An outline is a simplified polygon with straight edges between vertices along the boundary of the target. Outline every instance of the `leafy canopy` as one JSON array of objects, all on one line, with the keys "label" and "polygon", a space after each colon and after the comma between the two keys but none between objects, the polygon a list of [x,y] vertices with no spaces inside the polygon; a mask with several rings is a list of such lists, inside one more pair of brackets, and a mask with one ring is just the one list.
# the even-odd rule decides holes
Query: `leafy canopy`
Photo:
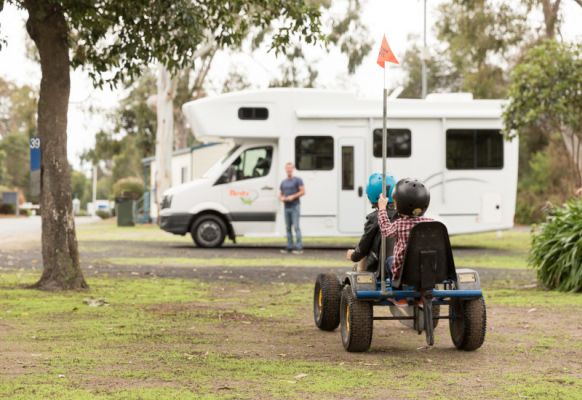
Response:
[{"label": "leafy canopy", "polygon": [[579,133],[582,127],[582,45],[562,43],[548,40],[528,51],[521,62],[513,71],[509,93],[510,102],[503,115],[505,126],[510,136],[515,136],[518,132],[527,128],[538,128],[549,133],[554,133],[566,128]]},{"label": "leafy canopy", "polygon": [[[287,45],[295,39],[302,38],[307,44],[321,39],[319,9],[304,0],[133,0],[129,1],[109,0],[48,0],[64,14],[69,28],[69,44],[72,50],[71,67],[84,67],[97,86],[113,85],[125,79],[133,79],[141,74],[142,68],[149,63],[160,62],[174,73],[193,64],[196,50],[210,37],[219,46],[231,46],[240,43],[251,29],[265,29],[274,23],[276,27],[272,39],[271,48],[277,52],[284,52]],[[0,0],[0,11],[5,1],[21,7],[26,7],[27,0]]]}]

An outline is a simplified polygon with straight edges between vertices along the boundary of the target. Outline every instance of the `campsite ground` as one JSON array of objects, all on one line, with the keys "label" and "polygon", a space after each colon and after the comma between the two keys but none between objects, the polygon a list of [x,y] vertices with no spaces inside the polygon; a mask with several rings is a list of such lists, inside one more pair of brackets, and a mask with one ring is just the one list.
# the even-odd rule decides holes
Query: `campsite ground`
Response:
[{"label": "campsite ground", "polygon": [[37,244],[0,247],[0,398],[252,398],[317,398],[346,399],[379,398],[404,399],[430,396],[436,398],[582,398],[582,318],[575,310],[582,305],[582,296],[543,291],[535,286],[535,276],[526,264],[529,235],[526,230],[452,238],[457,266],[476,267],[483,278],[488,308],[488,327],[485,345],[473,354],[453,350],[445,320],[438,325],[435,348],[426,348],[424,339],[396,322],[377,322],[370,352],[354,355],[343,351],[339,332],[326,333],[316,330],[311,315],[312,284],[319,271],[345,271],[344,251],[355,239],[309,239],[310,248],[301,256],[279,255],[280,240],[243,240],[241,244],[218,250],[195,249],[189,239],[164,234],[154,227],[117,228],[109,221],[79,227],[82,263],[91,288],[88,292],[48,293],[24,288],[38,278],[41,262]]}]

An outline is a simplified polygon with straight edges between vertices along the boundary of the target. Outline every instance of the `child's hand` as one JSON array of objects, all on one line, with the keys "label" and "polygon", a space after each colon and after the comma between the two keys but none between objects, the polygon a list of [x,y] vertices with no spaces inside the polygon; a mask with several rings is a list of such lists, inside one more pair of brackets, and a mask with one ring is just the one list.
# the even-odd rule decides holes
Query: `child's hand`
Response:
[{"label": "child's hand", "polygon": [[387,206],[388,202],[388,199],[382,194],[381,194],[378,201],[378,206],[379,210],[385,210]]},{"label": "child's hand", "polygon": [[355,250],[353,249],[348,249],[346,255],[346,259],[351,261],[352,254],[353,254]]}]

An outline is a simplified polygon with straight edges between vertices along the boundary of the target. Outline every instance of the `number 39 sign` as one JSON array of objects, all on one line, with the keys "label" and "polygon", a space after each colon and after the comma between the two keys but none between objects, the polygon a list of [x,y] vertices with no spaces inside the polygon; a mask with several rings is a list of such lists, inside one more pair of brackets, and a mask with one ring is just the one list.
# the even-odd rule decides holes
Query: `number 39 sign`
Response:
[{"label": "number 39 sign", "polygon": [[41,159],[41,143],[40,138],[36,137],[32,137],[30,140],[30,173],[31,195],[34,196],[40,196],[40,181]]}]

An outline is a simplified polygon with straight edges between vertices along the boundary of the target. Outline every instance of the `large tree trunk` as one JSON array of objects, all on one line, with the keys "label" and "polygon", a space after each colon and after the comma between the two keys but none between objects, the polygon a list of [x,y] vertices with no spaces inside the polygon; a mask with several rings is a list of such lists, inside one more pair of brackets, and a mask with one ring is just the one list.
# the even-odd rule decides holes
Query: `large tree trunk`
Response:
[{"label": "large tree trunk", "polygon": [[158,70],[157,93],[156,101],[157,123],[155,159],[156,172],[155,173],[155,182],[157,213],[158,219],[161,208],[161,204],[164,192],[171,187],[171,162],[173,150],[174,123],[173,114],[173,102],[175,95],[176,82],[172,78],[169,72],[164,66],[160,65]]},{"label": "large tree trunk", "polygon": [[67,156],[67,118],[70,89],[70,67],[67,24],[61,8],[44,0],[27,0],[23,3],[29,14],[27,29],[39,52],[42,75],[38,107],[38,130],[41,141],[41,200],[43,273],[40,279],[34,286],[38,288],[50,290],[88,288],[80,267],[72,205],[70,174]]}]

